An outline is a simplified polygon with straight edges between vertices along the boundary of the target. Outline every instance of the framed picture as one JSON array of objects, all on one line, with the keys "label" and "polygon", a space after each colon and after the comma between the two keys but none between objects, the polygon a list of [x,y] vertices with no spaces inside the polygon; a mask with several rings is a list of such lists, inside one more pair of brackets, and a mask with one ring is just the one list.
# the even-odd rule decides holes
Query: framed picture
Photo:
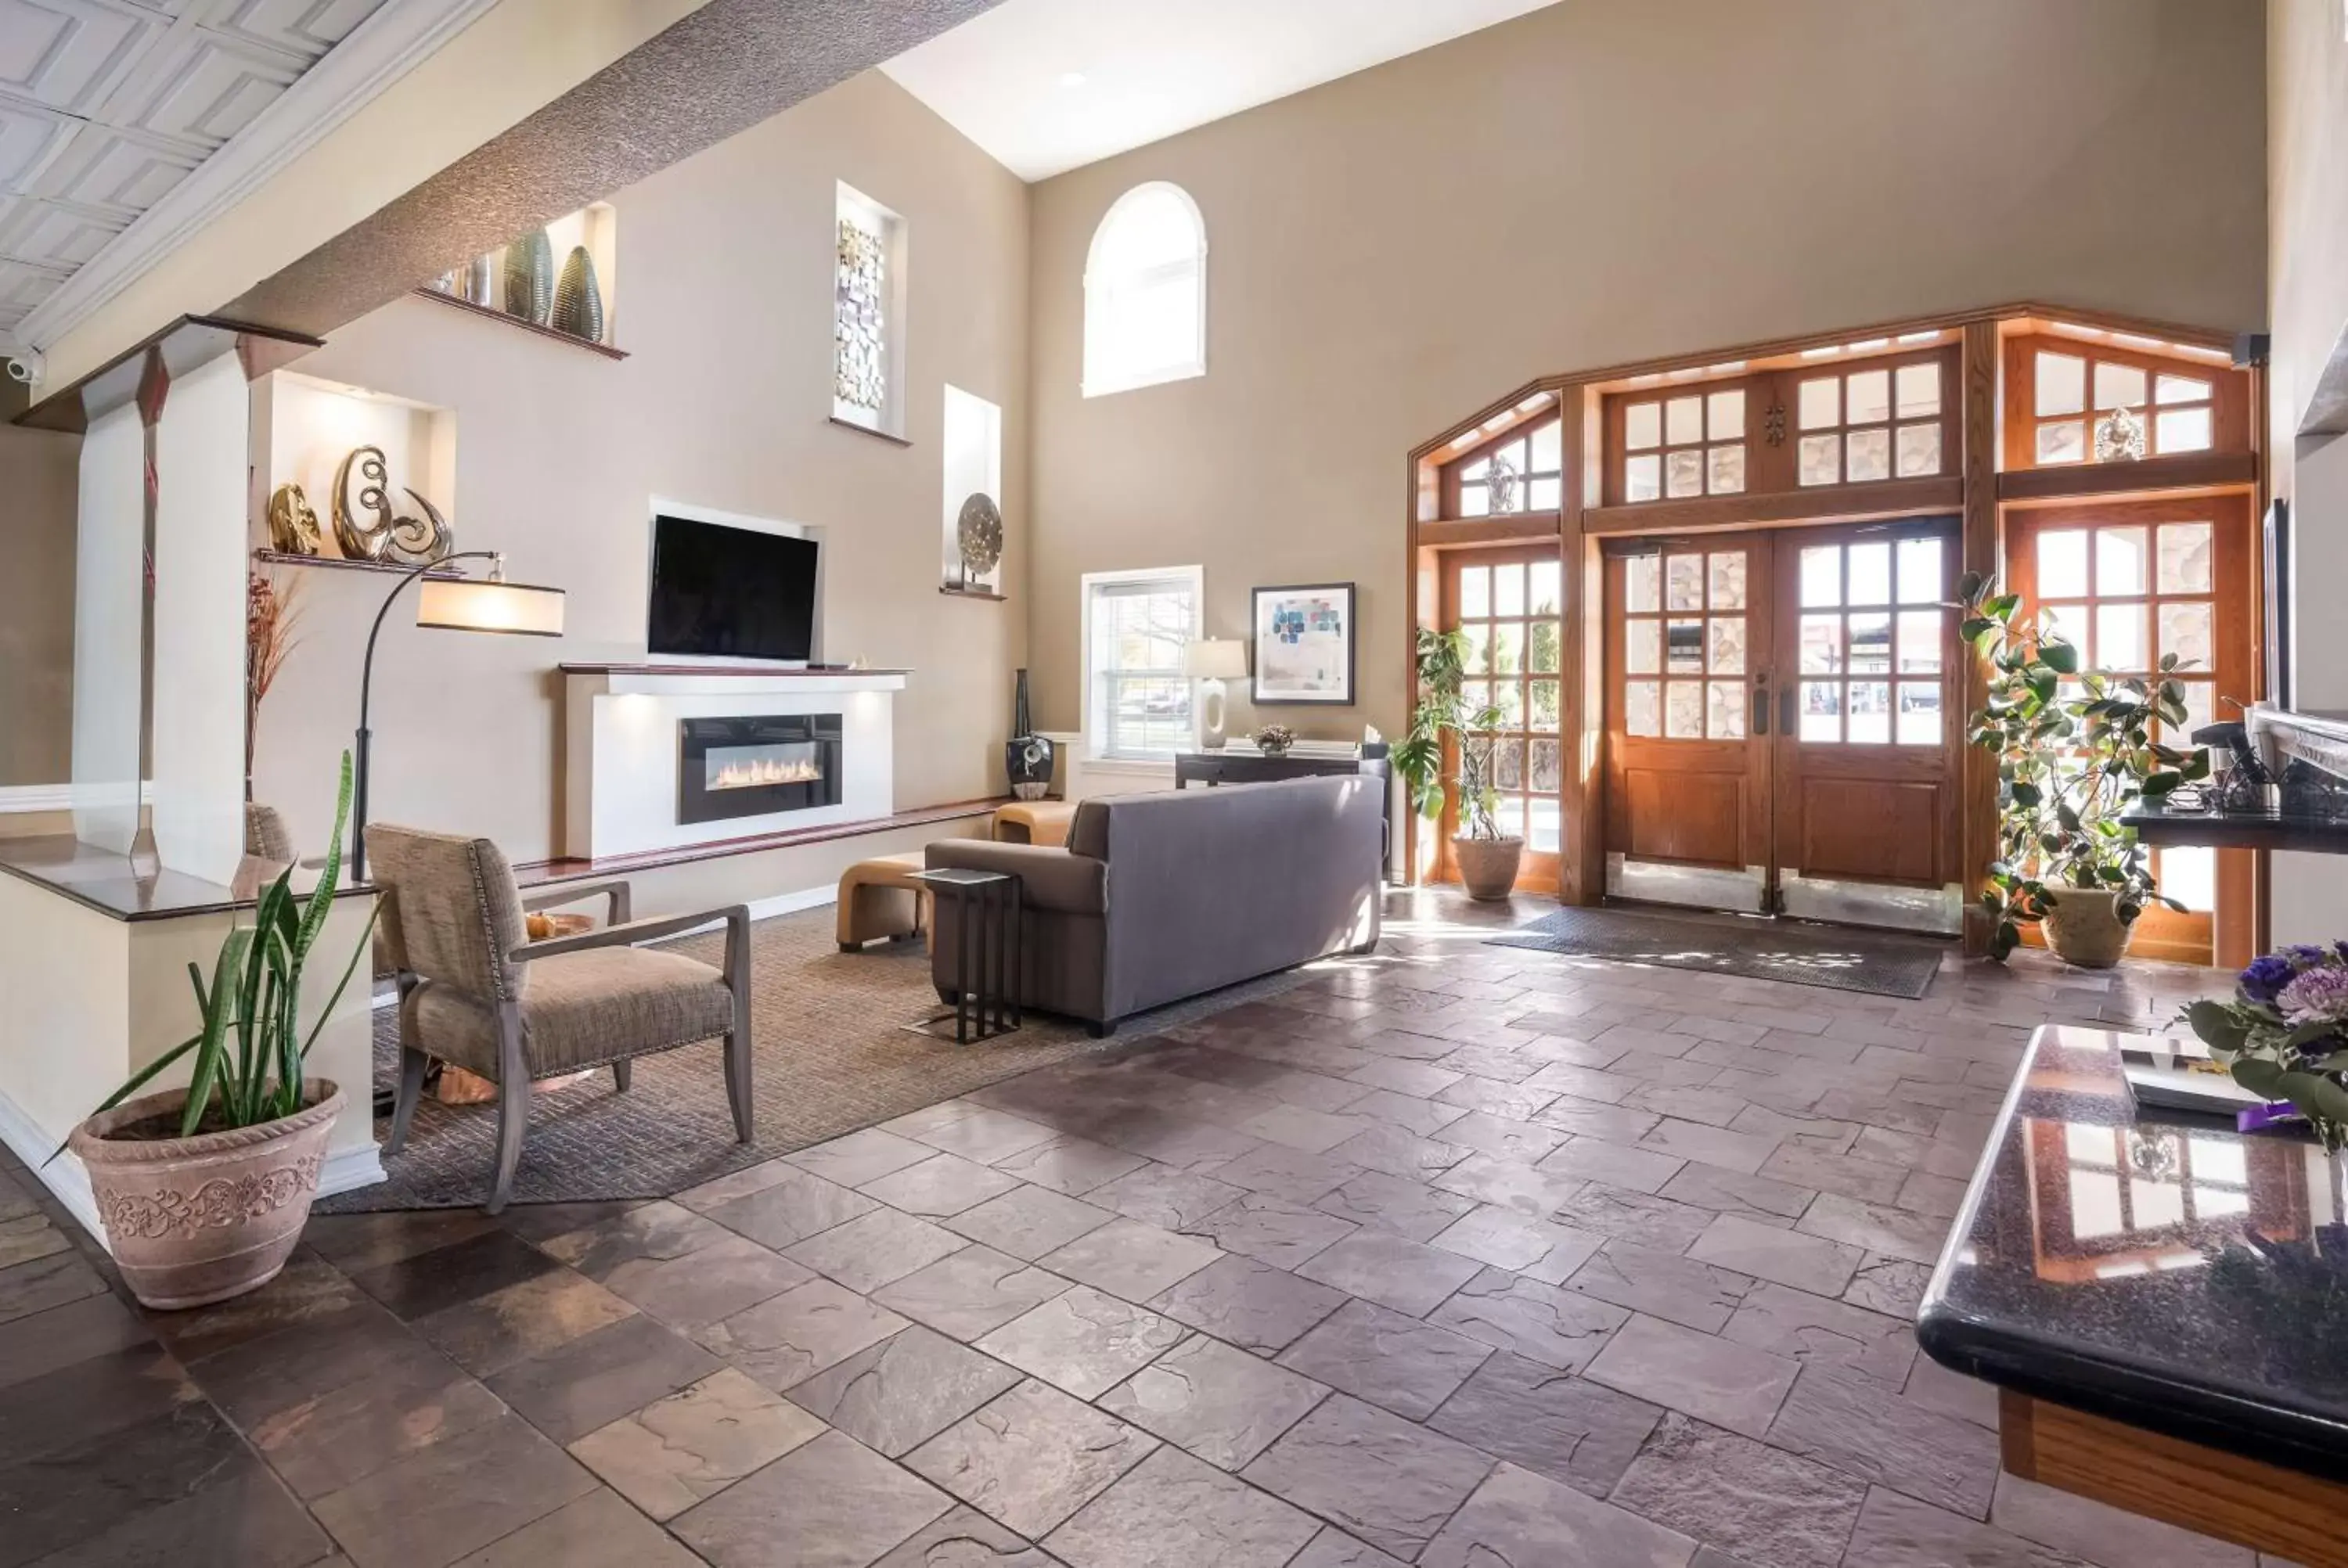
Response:
[{"label": "framed picture", "polygon": [[1354,702],[1356,586],[1347,583],[1255,588],[1251,592],[1255,674],[1250,701],[1255,706],[1305,704],[1350,705]]}]

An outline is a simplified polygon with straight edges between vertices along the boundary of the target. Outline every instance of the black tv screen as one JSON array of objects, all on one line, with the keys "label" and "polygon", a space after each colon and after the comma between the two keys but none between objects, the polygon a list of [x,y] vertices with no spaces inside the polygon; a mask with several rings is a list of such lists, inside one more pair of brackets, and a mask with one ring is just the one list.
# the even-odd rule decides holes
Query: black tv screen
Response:
[{"label": "black tv screen", "polygon": [[661,515],[654,522],[648,636],[649,653],[804,661],[812,660],[819,547],[813,540]]}]

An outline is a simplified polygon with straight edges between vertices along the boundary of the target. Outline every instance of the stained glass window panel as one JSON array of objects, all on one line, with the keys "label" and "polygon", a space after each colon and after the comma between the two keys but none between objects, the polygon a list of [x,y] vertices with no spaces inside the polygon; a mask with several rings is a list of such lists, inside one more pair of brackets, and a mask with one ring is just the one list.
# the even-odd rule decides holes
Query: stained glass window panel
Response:
[{"label": "stained glass window panel", "polygon": [[2036,434],[2036,459],[2043,466],[2083,462],[2085,455],[2084,424],[2075,421],[2040,425]]},{"label": "stained glass window panel", "polygon": [[1714,610],[1741,610],[1746,606],[1746,558],[1744,551],[1714,552],[1709,558],[1709,604]]},{"label": "stained glass window panel", "polygon": [[1662,460],[1655,453],[1629,456],[1624,463],[1624,493],[1628,502],[1645,502],[1659,498],[1662,493]]},{"label": "stained glass window panel", "polygon": [[1625,670],[1628,674],[1640,675],[1659,673],[1661,665],[1661,639],[1660,621],[1651,619],[1627,620],[1624,625],[1625,640]]},{"label": "stained glass window panel", "polygon": [[2157,530],[2157,588],[2162,594],[2211,592],[2213,582],[2211,561],[2213,528],[2208,522],[2163,523]]},{"label": "stained glass window panel", "polygon": [[1625,561],[1626,609],[1632,613],[1652,613],[1660,609],[1661,557],[1649,555],[1630,558]]},{"label": "stained glass window panel", "polygon": [[1704,608],[1704,558],[1694,555],[1675,555],[1668,558],[1667,573],[1668,609],[1674,610],[1699,610]]},{"label": "stained glass window panel", "polygon": [[1687,396],[1670,399],[1665,407],[1666,445],[1678,446],[1700,443],[1704,439],[1704,408],[1703,397]]},{"label": "stained glass window panel", "polygon": [[1711,393],[1707,400],[1707,436],[1714,442],[1730,441],[1741,443],[1745,436],[1746,424],[1745,393],[1741,388]]},{"label": "stained glass window panel", "polygon": [[1853,483],[1877,481],[1891,477],[1891,446],[1890,431],[1881,428],[1849,431],[1847,439],[1847,478]]},{"label": "stained glass window panel", "polygon": [[1744,674],[1746,667],[1746,622],[1742,616],[1715,617],[1708,623],[1708,669],[1714,674]]},{"label": "stained glass window panel", "polygon": [[2147,378],[2146,372],[2136,366],[2098,360],[2094,370],[2095,407],[2099,410],[2120,408],[2141,408],[2147,400]]},{"label": "stained glass window panel", "polygon": [[1659,682],[1651,680],[1627,682],[1624,688],[1626,733],[1631,736],[1652,738],[1661,735],[1661,690]]},{"label": "stained glass window panel", "polygon": [[1890,378],[1888,371],[1879,369],[1853,373],[1846,380],[1846,423],[1852,425],[1872,424],[1887,420],[1890,413]]},{"label": "stained glass window panel", "polygon": [[1746,448],[1739,445],[1715,446],[1708,449],[1706,454],[1708,491],[1713,494],[1740,494],[1746,489]]},{"label": "stained glass window panel", "polygon": [[1941,473],[1942,466],[1941,426],[1936,422],[1900,426],[1897,435],[1897,467],[1900,477],[1924,477]]},{"label": "stained glass window panel", "polygon": [[1746,707],[1742,683],[1731,681],[1714,681],[1707,684],[1707,734],[1714,740],[1738,740],[1746,737]]},{"label": "stained glass window panel", "polygon": [[1704,492],[1704,454],[1699,450],[1669,451],[1665,458],[1665,491],[1667,496],[1676,498],[1698,496]]},{"label": "stained glass window panel", "polygon": [[1830,434],[1820,436],[1807,436],[1800,438],[1797,448],[1797,481],[1802,486],[1831,485],[1839,482],[1841,443],[1837,436]]},{"label": "stained glass window panel", "polygon": [[2164,656],[2174,655],[2188,665],[2206,672],[2212,668],[2214,657],[2214,606],[2209,602],[2168,602],[2159,606],[2159,653]]},{"label": "stained glass window panel", "polygon": [[1666,686],[1664,732],[1666,738],[1682,739],[1703,739],[1704,734],[1704,682],[1698,681],[1672,681]]},{"label": "stained glass window panel", "polygon": [[1936,362],[1903,365],[1896,372],[1897,392],[1897,413],[1902,419],[1937,415],[1941,408],[1941,367]]}]

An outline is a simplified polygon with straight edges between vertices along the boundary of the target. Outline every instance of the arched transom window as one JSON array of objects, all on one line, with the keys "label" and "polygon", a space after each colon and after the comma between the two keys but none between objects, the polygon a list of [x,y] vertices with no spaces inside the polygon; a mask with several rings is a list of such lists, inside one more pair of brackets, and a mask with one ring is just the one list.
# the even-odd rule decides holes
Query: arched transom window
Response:
[{"label": "arched transom window", "polygon": [[1089,397],[1205,374],[1206,236],[1199,209],[1185,190],[1169,182],[1150,182],[1128,190],[1113,204],[1095,232],[1086,263],[1083,394]]}]

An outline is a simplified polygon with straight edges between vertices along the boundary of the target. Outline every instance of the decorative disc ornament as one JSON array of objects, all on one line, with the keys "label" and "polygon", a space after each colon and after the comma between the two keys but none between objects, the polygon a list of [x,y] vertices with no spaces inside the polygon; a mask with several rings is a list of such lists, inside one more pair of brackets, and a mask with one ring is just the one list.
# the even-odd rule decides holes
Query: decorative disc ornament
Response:
[{"label": "decorative disc ornament", "polygon": [[[432,504],[411,487],[404,491],[425,514],[423,518],[396,515],[387,499],[387,461],[380,448],[366,445],[348,453],[338,466],[332,503],[333,526],[338,545],[345,558],[414,566],[437,561],[451,552],[454,530]],[[354,498],[350,485],[355,468],[362,484]]]},{"label": "decorative disc ornament", "polygon": [[957,516],[956,538],[958,553],[970,578],[981,578],[994,569],[1001,560],[1004,540],[1004,519],[995,501],[983,492],[974,492],[962,504]]}]

